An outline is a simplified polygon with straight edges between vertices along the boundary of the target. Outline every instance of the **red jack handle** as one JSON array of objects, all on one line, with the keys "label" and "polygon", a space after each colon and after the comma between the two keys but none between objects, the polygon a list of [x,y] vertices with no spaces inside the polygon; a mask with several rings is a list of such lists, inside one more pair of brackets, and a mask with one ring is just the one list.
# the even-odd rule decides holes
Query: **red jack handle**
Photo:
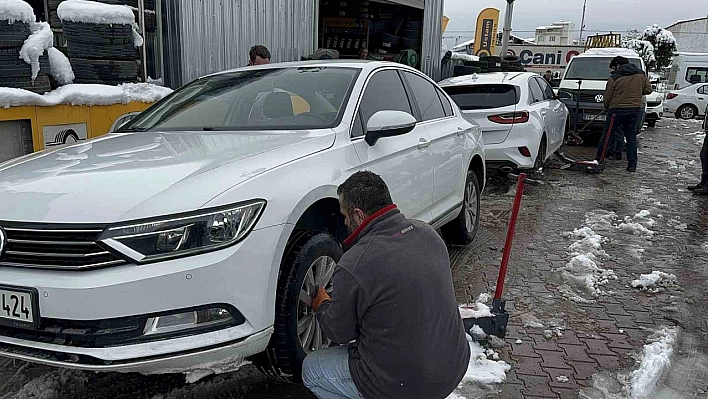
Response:
[{"label": "red jack handle", "polygon": [[514,201],[510,222],[508,229],[504,248],[502,261],[498,278],[494,299],[501,300],[512,246],[514,233],[525,185],[526,173],[520,173],[518,178],[517,189]]},{"label": "red jack handle", "polygon": [[612,115],[610,123],[608,127],[608,131],[607,131],[604,145],[602,153],[601,158],[599,161],[600,163],[604,161],[610,139],[612,136],[613,127],[615,120],[615,115]]}]

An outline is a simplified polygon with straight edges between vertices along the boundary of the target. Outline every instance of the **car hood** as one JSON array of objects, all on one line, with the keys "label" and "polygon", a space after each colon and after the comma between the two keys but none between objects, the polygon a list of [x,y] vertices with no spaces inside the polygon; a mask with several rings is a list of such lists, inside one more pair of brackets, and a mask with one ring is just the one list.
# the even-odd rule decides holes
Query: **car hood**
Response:
[{"label": "car hood", "polygon": [[150,132],[111,134],[92,140],[19,158],[0,165],[0,220],[9,221],[68,223],[109,223],[196,210],[224,191],[277,166],[325,149],[333,144],[335,135],[332,130],[307,131],[191,132]]}]

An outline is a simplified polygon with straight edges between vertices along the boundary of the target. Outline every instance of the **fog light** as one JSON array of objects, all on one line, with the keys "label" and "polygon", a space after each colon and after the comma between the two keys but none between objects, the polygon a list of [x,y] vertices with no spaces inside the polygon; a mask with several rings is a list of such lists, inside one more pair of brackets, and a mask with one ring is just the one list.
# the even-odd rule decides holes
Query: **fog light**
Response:
[{"label": "fog light", "polygon": [[148,318],[144,330],[143,335],[150,335],[171,333],[180,331],[213,326],[220,324],[229,325],[234,324],[234,319],[228,310],[221,308],[210,309],[186,312],[172,314],[163,316]]},{"label": "fog light", "polygon": [[526,147],[518,147],[519,151],[523,156],[527,157],[531,157],[531,154],[528,148]]}]

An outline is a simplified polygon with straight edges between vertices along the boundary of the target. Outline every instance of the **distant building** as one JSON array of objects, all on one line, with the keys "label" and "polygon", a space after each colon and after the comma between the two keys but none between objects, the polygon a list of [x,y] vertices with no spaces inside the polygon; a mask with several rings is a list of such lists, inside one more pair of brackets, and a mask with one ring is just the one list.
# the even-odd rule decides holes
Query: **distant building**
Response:
[{"label": "distant building", "polygon": [[708,16],[706,17],[698,18],[687,20],[678,21],[666,28],[667,30],[671,31],[675,38],[678,52],[701,53],[708,53]]},{"label": "distant building", "polygon": [[568,22],[560,20],[561,21],[548,26],[541,26],[535,29],[535,44],[540,45],[572,45],[577,42],[573,37],[573,32],[576,25],[572,22]]}]

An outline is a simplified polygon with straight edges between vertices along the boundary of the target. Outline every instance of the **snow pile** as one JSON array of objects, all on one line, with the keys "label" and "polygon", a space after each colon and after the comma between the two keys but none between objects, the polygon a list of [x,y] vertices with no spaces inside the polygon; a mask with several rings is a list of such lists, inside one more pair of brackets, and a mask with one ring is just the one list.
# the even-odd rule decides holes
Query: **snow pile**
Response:
[{"label": "snow pile", "polygon": [[678,335],[678,328],[663,327],[648,339],[648,343],[644,347],[642,359],[641,363],[638,369],[631,372],[630,378],[631,382],[631,392],[632,398],[640,399],[649,397],[653,393],[655,386],[664,370],[670,363],[674,345]]},{"label": "snow pile", "polygon": [[491,300],[491,296],[487,293],[481,293],[478,297],[474,304],[466,304],[459,306],[459,311],[462,318],[472,318],[491,317],[492,315],[490,307],[486,304]]},{"label": "snow pile", "polygon": [[[569,261],[565,266],[557,269],[565,282],[559,289],[560,293],[566,298],[575,302],[584,303],[590,302],[601,295],[611,294],[611,291],[605,291],[599,288],[618,278],[613,270],[602,268],[600,258],[607,257],[606,252],[601,248],[606,239],[594,231],[591,227],[586,226],[563,235],[577,239],[568,247]],[[586,215],[586,222],[591,222],[603,226],[607,225],[611,226],[610,222],[614,214],[610,213],[593,213]]]},{"label": "snow pile", "polygon": [[613,223],[618,217],[616,213],[614,212],[603,210],[596,210],[586,214],[585,220],[585,224],[591,228],[595,231],[603,231],[601,230],[609,231],[614,228]]},{"label": "snow pile", "polygon": [[51,74],[60,85],[67,85],[72,83],[75,77],[70,62],[66,56],[54,47],[50,47],[47,51],[49,59]]},{"label": "snow pile", "polygon": [[135,16],[131,8],[123,5],[119,5],[105,4],[92,1],[82,0],[66,0],[61,3],[57,10],[57,14],[62,21],[69,21],[78,23],[130,25],[133,27],[133,32],[134,46],[139,47],[143,45],[143,40],[139,33],[139,28],[135,20]]},{"label": "snow pile", "polygon": [[639,279],[633,280],[631,283],[632,287],[655,292],[659,290],[660,288],[670,286],[678,286],[677,278],[674,274],[670,274],[659,271],[654,271],[649,274],[641,274]]},{"label": "snow pile", "polygon": [[35,17],[33,9],[29,4],[21,0],[2,0],[0,3],[0,20],[6,21],[11,24],[18,22],[30,23],[35,21]]},{"label": "snow pile", "polygon": [[471,382],[483,384],[487,384],[502,383],[506,378],[506,372],[510,370],[511,366],[507,363],[501,360],[490,360],[489,357],[498,358],[498,354],[492,350],[486,350],[478,343],[474,341],[468,335],[468,342],[471,352],[470,360],[466,374],[463,378],[462,383],[469,383]]},{"label": "snow pile", "polygon": [[7,108],[13,106],[52,106],[60,104],[75,105],[102,105],[125,104],[131,102],[138,102],[151,103],[162,98],[171,92],[169,88],[147,84],[127,83],[119,86],[112,86],[93,84],[72,84],[64,86],[43,95],[37,94],[23,89],[5,88],[0,88],[0,107]]},{"label": "snow pile", "polygon": [[650,217],[651,215],[650,211],[646,210],[642,210],[633,217],[625,216],[624,222],[618,225],[617,229],[623,232],[630,233],[634,235],[645,236],[652,236],[656,233],[648,228],[652,227],[656,224],[655,220]]},{"label": "snow pile", "polygon": [[40,70],[39,57],[43,55],[49,48],[53,46],[53,35],[50,26],[47,22],[41,22],[39,23],[32,23],[31,26],[32,33],[25,41],[19,53],[21,59],[23,59],[26,63],[31,65],[32,75],[32,81],[37,77]]}]

